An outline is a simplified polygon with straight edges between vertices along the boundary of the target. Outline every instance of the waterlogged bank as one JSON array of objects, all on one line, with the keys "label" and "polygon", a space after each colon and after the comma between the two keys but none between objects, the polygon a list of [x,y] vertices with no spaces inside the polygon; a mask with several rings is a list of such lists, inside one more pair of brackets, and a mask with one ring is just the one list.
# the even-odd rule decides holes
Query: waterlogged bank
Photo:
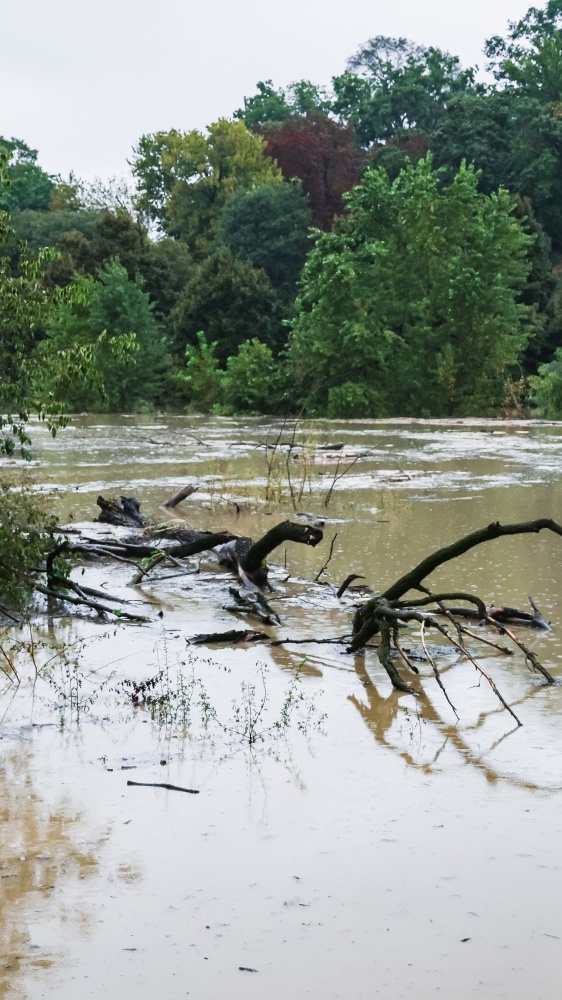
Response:
[{"label": "waterlogged bank", "polygon": [[[545,687],[517,656],[480,658],[525,724],[518,731],[471,668],[447,650],[445,684],[462,717],[458,723],[421,662],[425,699],[394,693],[373,652],[356,659],[325,645],[223,648],[186,647],[185,636],[234,628],[246,621],[227,612],[229,576],[205,558],[200,573],[129,589],[130,567],[111,568],[110,591],[152,601],[150,625],[117,627],[62,617],[49,624],[51,638],[70,644],[80,637],[95,637],[80,653],[81,689],[77,690],[72,651],[32,688],[29,659],[18,691],[6,690],[2,700],[0,996],[117,997],[132,989],[138,997],[263,998],[431,997],[438,990],[458,998],[556,997],[561,936],[559,846],[562,821],[561,686]],[[97,493],[137,495],[146,513],[162,521],[159,504],[188,479],[201,487],[180,509],[191,525],[258,535],[278,519],[301,513],[326,520],[324,544],[316,549],[290,545],[276,554],[274,606],[283,622],[276,635],[321,638],[349,631],[354,600],[312,583],[337,532],[333,556],[322,579],[337,584],[352,571],[380,590],[432,549],[493,520],[508,522],[550,516],[560,520],[562,432],[546,425],[320,423],[301,430],[251,421],[80,417],[55,443],[40,435],[34,477],[41,488],[58,487],[61,516],[78,522],[93,515]],[[485,598],[523,607],[530,592],[555,629],[523,637],[558,678],[561,671],[562,576],[559,538],[543,536],[502,539],[478,548],[435,573],[434,586],[471,588]],[[168,670],[172,687],[178,664],[191,691],[189,736],[180,713],[160,724],[129,704],[119,684]],[[272,728],[251,754],[235,729],[251,683],[259,704],[264,676],[269,702],[266,729],[280,720],[296,670],[304,702],[281,740]],[[126,785],[130,779],[199,788],[199,796]],[[102,586],[108,569],[97,565],[86,570],[91,585]],[[280,433],[282,442],[268,468],[264,443],[274,444]],[[354,464],[325,501],[334,478],[356,458]],[[226,731],[207,715],[209,702]]]}]

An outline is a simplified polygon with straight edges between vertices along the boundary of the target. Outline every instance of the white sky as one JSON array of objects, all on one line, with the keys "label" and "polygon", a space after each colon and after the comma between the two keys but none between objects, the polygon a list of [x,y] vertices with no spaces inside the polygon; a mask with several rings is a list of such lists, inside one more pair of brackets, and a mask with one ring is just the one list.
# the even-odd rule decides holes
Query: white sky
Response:
[{"label": "white sky", "polygon": [[184,130],[201,128],[220,117],[228,117],[254,92],[257,80],[271,78],[276,87],[304,77],[322,85],[344,70],[346,60],[365,40],[378,34],[407,37],[419,44],[433,44],[459,56],[464,65],[484,64],[483,39],[505,31],[508,19],[518,19],[531,4],[531,0],[473,0],[468,4],[444,0],[237,0],[107,0],[4,0],[2,14],[2,55],[0,69],[0,135],[18,137],[40,151],[39,163],[50,172],[66,175],[72,170],[83,179],[125,173],[132,146],[143,133],[175,127]]}]

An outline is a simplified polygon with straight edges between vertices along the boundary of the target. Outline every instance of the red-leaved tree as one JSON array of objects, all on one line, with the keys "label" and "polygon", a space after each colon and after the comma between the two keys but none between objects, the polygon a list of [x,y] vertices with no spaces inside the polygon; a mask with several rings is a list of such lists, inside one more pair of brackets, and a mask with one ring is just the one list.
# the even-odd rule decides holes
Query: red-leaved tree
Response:
[{"label": "red-leaved tree", "polygon": [[322,114],[317,113],[299,117],[292,117],[263,131],[267,143],[265,153],[276,160],[286,179],[295,178],[301,179],[303,190],[308,194],[313,214],[313,224],[324,230],[330,230],[335,215],[341,213],[343,206],[342,195],[359,182],[360,178],[363,155],[357,145],[354,131],[350,126],[339,123]]}]

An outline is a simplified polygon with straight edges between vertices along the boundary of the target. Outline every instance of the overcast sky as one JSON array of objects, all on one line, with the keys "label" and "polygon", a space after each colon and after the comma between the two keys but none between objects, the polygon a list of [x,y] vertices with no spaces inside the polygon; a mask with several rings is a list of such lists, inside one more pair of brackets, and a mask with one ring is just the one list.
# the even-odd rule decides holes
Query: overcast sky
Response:
[{"label": "overcast sky", "polygon": [[125,174],[132,146],[143,133],[172,128],[201,128],[220,117],[229,117],[255,90],[256,81],[271,78],[277,87],[305,77],[323,85],[344,69],[346,60],[365,40],[378,34],[407,37],[419,44],[433,44],[460,56],[464,65],[483,64],[482,47],[485,37],[504,32],[508,19],[518,19],[530,5],[530,0],[476,0],[462,5],[449,0],[275,0],[92,0],[16,0],[2,10],[3,49],[0,70],[0,134],[21,138],[40,152],[39,163],[50,172],[66,175],[72,170],[84,179]]}]

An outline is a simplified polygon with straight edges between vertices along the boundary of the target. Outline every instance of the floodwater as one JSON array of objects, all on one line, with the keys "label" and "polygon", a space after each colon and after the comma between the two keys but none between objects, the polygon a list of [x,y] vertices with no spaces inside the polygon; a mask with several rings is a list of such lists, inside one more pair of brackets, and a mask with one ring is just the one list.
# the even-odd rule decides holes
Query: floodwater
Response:
[{"label": "floodwater", "polygon": [[[562,517],[562,426],[527,422],[320,422],[304,425],[150,415],[125,417],[80,417],[54,441],[39,427],[31,473],[36,489],[57,491],[52,501],[63,521],[79,524],[95,516],[97,494],[136,496],[153,521],[172,520],[159,505],[189,481],[200,487],[177,511],[192,526],[259,536],[279,519],[324,520],[324,541],[316,549],[290,544],[273,553],[271,600],[282,625],[269,627],[232,609],[232,576],[206,556],[161,569],[139,587],[129,585],[134,569],[126,564],[92,564],[74,569],[75,577],[144,606],[150,621],[141,626],[68,615],[63,608],[24,631],[7,628],[0,641],[21,677],[19,687],[1,674],[0,783],[0,996],[16,1000],[108,998],[226,1000],[356,1000],[448,997],[457,1000],[553,1000],[559,996],[562,953],[562,685],[548,686],[526,666],[522,653],[507,657],[475,640],[469,646],[524,723],[518,729],[473,666],[431,632],[429,638],[458,722],[422,658],[419,680],[399,666],[420,697],[394,692],[372,649],[353,657],[339,644],[187,645],[189,636],[249,626],[281,638],[318,640],[349,633],[357,592],[338,600],[334,591],[350,572],[379,592],[433,550],[487,523]],[[554,627],[548,634],[516,630],[557,679],[562,676],[562,538],[545,532],[488,542],[437,571],[428,583],[435,589],[471,590],[487,601],[526,608],[529,593]],[[139,683],[160,673],[160,710],[132,706],[125,681]],[[418,625],[401,639],[414,656],[422,650]],[[198,790],[198,796],[126,781],[169,783]],[[5,462],[3,471],[18,479],[21,464]]]}]

